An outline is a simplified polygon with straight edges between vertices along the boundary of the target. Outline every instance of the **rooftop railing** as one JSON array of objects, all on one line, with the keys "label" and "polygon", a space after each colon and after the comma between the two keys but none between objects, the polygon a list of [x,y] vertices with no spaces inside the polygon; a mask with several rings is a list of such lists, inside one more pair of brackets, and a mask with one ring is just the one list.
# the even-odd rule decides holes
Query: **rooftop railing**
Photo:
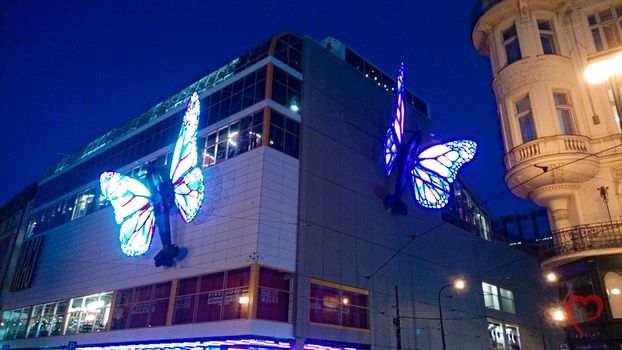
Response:
[{"label": "rooftop railing", "polygon": [[471,26],[473,29],[475,25],[481,16],[489,9],[495,5],[506,0],[480,0],[474,9],[471,16]]},{"label": "rooftop railing", "polygon": [[595,224],[581,225],[555,231],[552,232],[553,244],[547,247],[541,247],[539,257],[541,261],[555,256],[597,249],[612,248],[622,248],[622,221],[615,221],[613,222],[599,223]]}]

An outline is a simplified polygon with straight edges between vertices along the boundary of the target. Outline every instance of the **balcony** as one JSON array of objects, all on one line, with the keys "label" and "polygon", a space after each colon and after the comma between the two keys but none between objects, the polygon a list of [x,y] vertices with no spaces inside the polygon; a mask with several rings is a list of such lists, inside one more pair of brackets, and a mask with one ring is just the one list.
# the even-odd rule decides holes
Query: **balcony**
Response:
[{"label": "balcony", "polygon": [[539,252],[540,261],[549,259],[553,257],[583,252],[600,249],[615,248],[622,248],[622,221],[609,222],[593,224],[581,225],[552,232],[553,244],[549,246],[540,247]]},{"label": "balcony", "polygon": [[578,135],[558,135],[556,136],[544,137],[518,146],[509,151],[504,158],[506,169],[510,169],[523,162],[543,156],[565,154],[570,154],[582,157],[593,153],[589,137]]}]

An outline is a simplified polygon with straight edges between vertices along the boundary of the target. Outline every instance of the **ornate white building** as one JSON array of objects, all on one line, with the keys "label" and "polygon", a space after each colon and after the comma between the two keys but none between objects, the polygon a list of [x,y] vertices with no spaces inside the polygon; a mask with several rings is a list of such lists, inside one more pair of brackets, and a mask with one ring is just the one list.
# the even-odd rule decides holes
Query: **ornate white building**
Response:
[{"label": "ornate white building", "polygon": [[[560,277],[560,301],[569,307],[566,334],[574,349],[619,349],[622,341],[622,216],[622,141],[620,116],[622,105],[622,0],[480,0],[472,16],[472,41],[477,50],[490,59],[493,76],[492,87],[494,91],[505,145],[506,184],[514,194],[547,208],[553,233],[553,246],[542,255],[542,267],[545,272],[556,271]],[[587,298],[594,294],[603,301],[602,308],[597,303],[571,297]]]}]

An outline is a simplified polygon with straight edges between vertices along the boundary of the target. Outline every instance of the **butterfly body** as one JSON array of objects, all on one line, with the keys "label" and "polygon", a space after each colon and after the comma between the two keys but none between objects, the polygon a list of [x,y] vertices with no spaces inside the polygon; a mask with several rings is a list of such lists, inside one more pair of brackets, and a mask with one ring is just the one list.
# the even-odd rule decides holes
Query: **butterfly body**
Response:
[{"label": "butterfly body", "polygon": [[188,103],[173,155],[169,176],[164,176],[160,170],[149,164],[143,164],[146,170],[144,182],[116,172],[105,172],[99,177],[103,196],[111,202],[117,223],[121,225],[119,237],[122,251],[129,256],[138,256],[146,253],[150,245],[152,236],[157,226],[163,248],[154,258],[156,266],[173,266],[180,249],[177,245],[171,243],[170,210],[176,206],[184,222],[191,222],[199,211],[204,195],[204,178],[198,163],[197,147],[196,143],[199,112],[199,95],[195,92]]}]

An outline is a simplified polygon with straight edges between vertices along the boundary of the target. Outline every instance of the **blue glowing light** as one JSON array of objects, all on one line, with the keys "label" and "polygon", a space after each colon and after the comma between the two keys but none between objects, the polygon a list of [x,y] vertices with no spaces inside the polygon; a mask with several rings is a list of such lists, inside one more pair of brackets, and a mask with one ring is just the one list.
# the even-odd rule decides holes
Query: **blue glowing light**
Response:
[{"label": "blue glowing light", "polygon": [[202,204],[205,190],[203,174],[198,164],[197,140],[199,114],[200,110],[198,93],[194,92],[188,104],[173,154],[169,179],[164,178],[152,167],[148,165],[146,185],[136,179],[114,172],[106,172],[100,175],[100,182],[103,196],[110,201],[114,209],[116,222],[121,225],[119,237],[122,251],[129,256],[136,256],[144,254],[148,250],[156,225],[158,228],[166,255],[163,265],[170,266],[179,249],[170,242],[170,224],[168,218],[170,210],[174,203],[184,221],[189,222],[195,218]]},{"label": "blue glowing light", "polygon": [[475,142],[468,140],[457,140],[431,146],[420,152],[421,136],[421,131],[417,130],[407,143],[403,143],[404,121],[404,96],[405,92],[404,75],[404,65],[402,61],[396,80],[396,95],[394,112],[391,125],[386,132],[383,158],[385,169],[385,173],[388,177],[395,166],[398,170],[398,179],[396,185],[395,194],[388,196],[385,201],[387,211],[406,215],[407,209],[405,203],[401,201],[401,197],[409,181],[411,184],[414,198],[417,203],[424,207],[434,209],[440,209],[446,206],[449,200],[451,187],[462,165],[474,158],[477,147]]},{"label": "blue glowing light", "polygon": [[387,130],[385,137],[384,150],[384,156],[385,174],[389,176],[395,164],[402,141],[404,129],[404,98],[405,94],[404,85],[404,63],[402,62],[396,78],[396,92],[394,112],[391,125]]}]

